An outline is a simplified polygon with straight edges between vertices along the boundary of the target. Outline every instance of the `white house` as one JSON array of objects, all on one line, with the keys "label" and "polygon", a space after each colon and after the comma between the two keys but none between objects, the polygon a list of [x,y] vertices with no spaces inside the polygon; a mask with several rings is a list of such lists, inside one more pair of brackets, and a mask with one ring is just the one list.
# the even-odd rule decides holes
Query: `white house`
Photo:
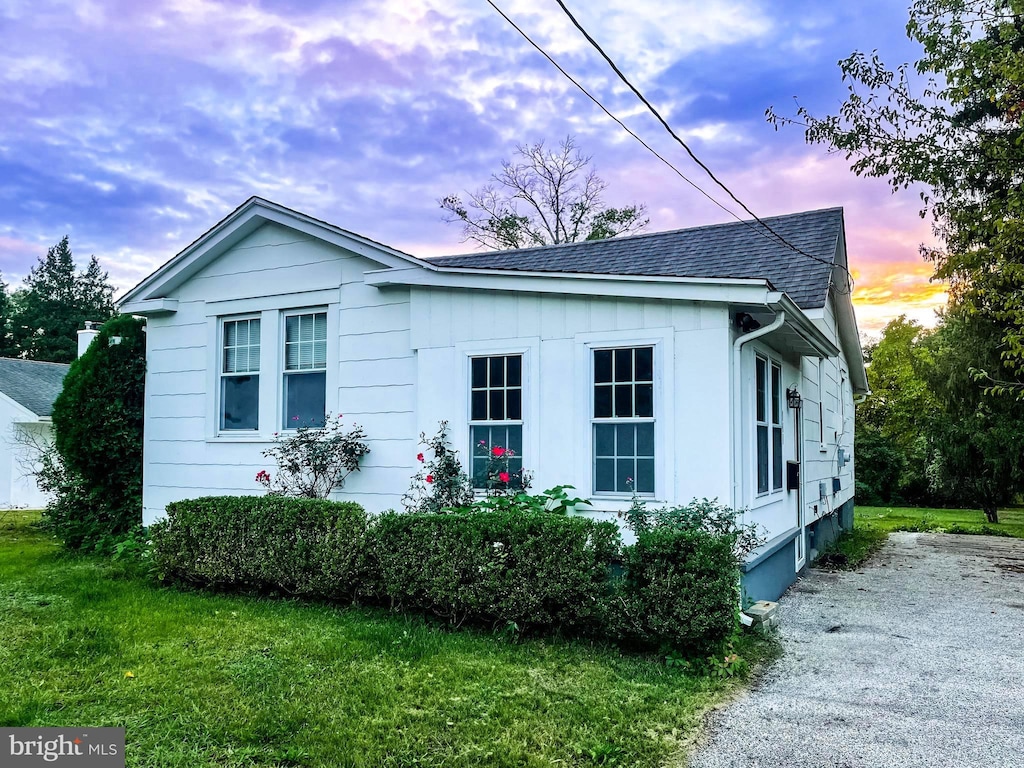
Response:
[{"label": "white house", "polygon": [[516,448],[538,489],[569,483],[593,502],[594,514],[613,518],[629,505],[630,483],[653,504],[677,504],[708,496],[745,510],[746,521],[762,525],[770,541],[747,562],[746,595],[772,599],[791,583],[813,550],[853,520],[853,397],[868,388],[847,278],[842,210],[829,209],[767,219],[770,228],[746,222],[573,244],[423,260],[268,201],[252,198],[129,292],[120,302],[120,311],[148,316],[144,491],[144,523],[159,519],[169,501],[203,494],[260,494],[254,474],[270,466],[260,453],[296,414],[304,420],[331,411],[365,427],[372,451],[338,494],[373,511],[397,508],[415,470],[419,432],[434,433],[443,418],[467,463],[479,438]]},{"label": "white house", "polygon": [[0,358],[0,468],[0,508],[41,508],[47,504],[47,496],[38,487],[33,474],[37,464],[40,450],[52,442],[52,426],[50,418],[53,404],[62,387],[63,380],[69,368],[67,364]]}]

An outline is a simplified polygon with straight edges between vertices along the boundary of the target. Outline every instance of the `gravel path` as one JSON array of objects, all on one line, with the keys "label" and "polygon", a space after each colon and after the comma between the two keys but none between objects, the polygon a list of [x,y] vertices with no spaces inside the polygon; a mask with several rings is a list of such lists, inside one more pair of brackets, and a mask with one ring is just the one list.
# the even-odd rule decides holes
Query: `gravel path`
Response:
[{"label": "gravel path", "polygon": [[692,754],[690,768],[781,766],[796,768],[968,768],[1024,768],[1024,540],[992,537],[896,533],[862,572],[809,572],[780,601],[784,655],[749,692],[711,717],[709,736]]}]

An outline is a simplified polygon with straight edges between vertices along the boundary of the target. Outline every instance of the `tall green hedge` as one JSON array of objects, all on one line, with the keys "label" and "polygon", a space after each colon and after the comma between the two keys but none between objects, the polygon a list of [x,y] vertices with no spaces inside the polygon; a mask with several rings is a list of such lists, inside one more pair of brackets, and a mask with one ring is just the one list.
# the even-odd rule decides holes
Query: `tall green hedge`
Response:
[{"label": "tall green hedge", "polygon": [[168,578],[205,586],[259,590],[278,590],[297,595],[335,599],[352,599],[367,578],[365,571],[365,539],[368,523],[366,514],[358,504],[275,496],[254,497],[206,497],[168,504],[166,517],[150,527],[155,567]]},{"label": "tall green hedge", "polygon": [[418,609],[460,623],[466,621],[500,628],[512,625],[523,631],[558,629],[575,633],[597,629],[603,622],[610,590],[610,567],[619,549],[619,536],[616,524],[551,514],[497,511],[453,514],[386,514],[375,521],[370,533],[370,546],[379,583],[379,594],[397,607]]},{"label": "tall green hedge", "polygon": [[[318,598],[384,603],[397,610],[431,614],[457,625],[467,624],[533,634],[558,633],[607,638],[634,647],[704,656],[720,648],[736,626],[738,573],[731,538],[705,531],[658,528],[641,534],[636,544],[622,548],[617,525],[576,516],[514,510],[470,511],[448,514],[394,514],[369,516],[357,504],[268,496],[264,497],[210,497],[177,502],[167,507],[167,517],[150,528],[155,567],[166,579],[216,588],[273,591]],[[626,575],[612,576],[621,556]]]},{"label": "tall green hedge", "polygon": [[55,496],[47,511],[47,520],[53,530],[71,547],[107,548],[120,537],[142,526],[142,451],[146,357],[145,322],[122,314],[105,323],[87,351],[71,365],[53,409],[52,418],[58,463],[44,462],[51,472],[40,480]]}]

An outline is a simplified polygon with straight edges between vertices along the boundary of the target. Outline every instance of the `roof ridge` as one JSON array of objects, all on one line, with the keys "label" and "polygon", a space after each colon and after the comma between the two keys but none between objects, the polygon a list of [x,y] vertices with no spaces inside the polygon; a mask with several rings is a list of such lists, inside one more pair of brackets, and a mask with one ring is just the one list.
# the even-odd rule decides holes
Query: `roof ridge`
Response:
[{"label": "roof ridge", "polygon": [[47,365],[54,366],[69,367],[71,363],[61,363],[53,361],[29,360],[31,359],[4,357],[0,355],[0,361],[10,361],[20,363],[26,363],[38,365]]},{"label": "roof ridge", "polygon": [[843,212],[843,206],[831,206],[831,207],[801,211],[756,219],[748,219],[687,227],[591,240],[586,240],[511,249],[500,249],[473,253],[418,257],[429,263],[439,259],[456,259],[505,254],[523,254],[546,250],[552,250],[575,246],[595,245],[603,243],[632,241],[687,232],[691,233],[706,230],[744,225],[758,226],[759,222],[768,222],[836,211]]}]

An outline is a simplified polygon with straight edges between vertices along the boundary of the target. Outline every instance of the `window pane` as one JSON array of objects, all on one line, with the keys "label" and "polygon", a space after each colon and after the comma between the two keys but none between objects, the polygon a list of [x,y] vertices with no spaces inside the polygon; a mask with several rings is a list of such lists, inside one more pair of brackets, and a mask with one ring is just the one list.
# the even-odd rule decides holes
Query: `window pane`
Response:
[{"label": "window pane", "polygon": [[635,381],[653,381],[653,347],[636,348],[635,359]]},{"label": "window pane", "polygon": [[472,358],[471,363],[471,388],[482,388],[486,387],[487,358]]},{"label": "window pane", "polygon": [[518,420],[522,419],[522,390],[518,389],[507,390],[507,399],[506,418],[510,420]]},{"label": "window pane", "polygon": [[597,459],[595,463],[595,472],[594,485],[596,491],[615,491],[615,461],[612,459]]},{"label": "window pane", "polygon": [[224,343],[226,347],[231,346],[237,346],[238,322],[224,322]]},{"label": "window pane", "polygon": [[610,418],[612,415],[612,388],[609,384],[602,386],[595,386],[594,418]]},{"label": "window pane", "polygon": [[289,374],[284,376],[285,388],[285,410],[283,424],[285,429],[311,426],[316,427],[323,426],[325,422],[325,406],[326,372],[312,372],[311,373]]},{"label": "window pane", "polygon": [[595,452],[595,456],[609,457],[615,455],[615,433],[616,427],[612,425],[596,424],[594,428]]},{"label": "window pane", "polygon": [[768,426],[757,426],[757,493],[763,493],[768,491]]},{"label": "window pane", "polygon": [[299,335],[299,324],[300,320],[299,316],[288,316],[286,319],[286,333],[285,335],[286,343],[289,344],[297,342]]},{"label": "window pane", "polygon": [[237,371],[237,350],[233,347],[229,347],[224,349],[224,363],[223,372],[228,373]]},{"label": "window pane", "polygon": [[616,426],[616,456],[636,456],[635,435],[636,425],[632,424]]},{"label": "window pane", "polygon": [[765,405],[767,380],[766,361],[760,358],[756,358],[756,420],[760,422],[766,421],[766,414]]},{"label": "window pane", "polygon": [[482,390],[472,392],[471,399],[471,419],[475,421],[480,420],[486,420],[487,392]]},{"label": "window pane", "polygon": [[632,363],[633,349],[619,349],[614,351],[614,376],[616,382],[625,382],[632,381],[633,368]]},{"label": "window pane", "polygon": [[507,375],[506,386],[521,386],[522,382],[522,355],[513,355],[507,357]]},{"label": "window pane", "polygon": [[326,368],[327,362],[327,344],[326,340],[316,340],[313,345],[313,367],[318,368]]},{"label": "window pane", "polygon": [[632,385],[626,384],[618,384],[614,386],[615,392],[615,417],[633,417],[633,400]]},{"label": "window pane", "polygon": [[653,417],[653,384],[637,384],[635,387],[635,394],[636,400],[635,405],[637,417]]},{"label": "window pane", "polygon": [[635,490],[639,493],[654,493],[655,489],[654,482],[654,459],[638,459],[636,463],[637,465],[637,473],[635,479]]},{"label": "window pane", "polygon": [[221,385],[221,409],[220,430],[256,430],[258,426],[258,408],[259,376],[231,376],[222,378]]},{"label": "window pane", "polygon": [[505,357],[492,357],[487,359],[489,360],[489,387],[500,387],[504,386],[505,378],[504,373],[505,361]]},{"label": "window pane", "polygon": [[772,450],[773,454],[773,490],[781,489],[783,482],[783,433],[781,427],[775,427],[773,430],[773,446]]},{"label": "window pane", "polygon": [[505,447],[513,451],[521,459],[523,452],[522,436],[523,428],[521,425],[511,425],[506,428],[506,436]]},{"label": "window pane", "polygon": [[504,395],[504,390],[489,390],[489,418],[492,420],[505,420]]},{"label": "window pane", "polygon": [[327,320],[326,313],[317,313],[314,317],[314,340],[321,340],[326,341],[327,337]]},{"label": "window pane", "polygon": [[636,456],[654,457],[654,423],[645,423],[636,425]]},{"label": "window pane", "polygon": [[771,373],[772,391],[771,395],[772,405],[772,424],[781,424],[781,368],[773,364]]},{"label": "window pane", "polygon": [[595,383],[612,382],[612,350],[596,350],[594,353],[594,379]]},{"label": "window pane", "polygon": [[623,459],[619,458],[616,462],[616,491],[626,493],[632,490],[630,486],[635,480],[635,461],[633,458]]}]

